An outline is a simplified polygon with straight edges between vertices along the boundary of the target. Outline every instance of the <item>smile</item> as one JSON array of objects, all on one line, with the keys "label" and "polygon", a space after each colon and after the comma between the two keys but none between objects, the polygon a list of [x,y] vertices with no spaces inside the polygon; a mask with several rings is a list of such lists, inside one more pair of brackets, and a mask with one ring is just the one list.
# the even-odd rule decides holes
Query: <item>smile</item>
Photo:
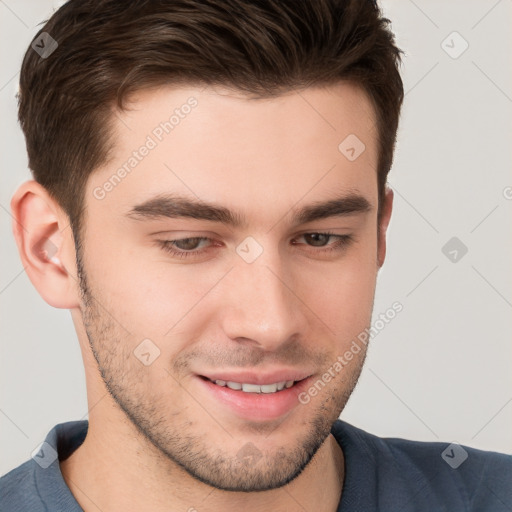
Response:
[{"label": "smile", "polygon": [[269,394],[278,392],[284,389],[289,389],[297,382],[292,380],[288,381],[283,381],[270,384],[261,385],[246,383],[235,382],[231,381],[218,380],[212,381],[211,379],[207,379],[219,386],[223,387],[227,387],[232,390],[241,391],[247,393],[264,393]]}]

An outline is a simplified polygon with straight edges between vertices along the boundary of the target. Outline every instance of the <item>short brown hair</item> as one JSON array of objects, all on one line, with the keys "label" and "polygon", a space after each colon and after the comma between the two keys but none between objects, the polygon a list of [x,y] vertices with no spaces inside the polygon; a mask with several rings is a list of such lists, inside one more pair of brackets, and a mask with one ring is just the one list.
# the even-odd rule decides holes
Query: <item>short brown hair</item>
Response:
[{"label": "short brown hair", "polygon": [[122,109],[128,94],[154,86],[179,83],[229,86],[257,97],[271,97],[296,88],[333,84],[342,80],[350,81],[365,89],[375,108],[379,138],[378,178],[379,215],[388,173],[391,166],[403,94],[403,85],[398,69],[402,52],[396,47],[393,35],[374,0],[70,0],[51,16],[34,40],[46,31],[59,45],[45,59],[31,47],[26,52],[20,73],[19,120],[25,135],[30,168],[36,181],[43,185],[68,215],[77,243],[84,200],[84,190],[89,174],[107,161],[111,144],[112,106]]}]

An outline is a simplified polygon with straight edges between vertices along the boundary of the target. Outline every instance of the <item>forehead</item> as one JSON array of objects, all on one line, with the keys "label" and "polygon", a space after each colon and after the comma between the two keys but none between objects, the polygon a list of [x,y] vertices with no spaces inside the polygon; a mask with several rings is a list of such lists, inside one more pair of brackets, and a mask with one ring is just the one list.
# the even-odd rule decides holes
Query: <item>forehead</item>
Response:
[{"label": "forehead", "polygon": [[[359,193],[375,203],[377,195],[377,135],[374,110],[369,99],[361,89],[349,83],[341,83],[333,86],[301,89],[270,98],[251,98],[239,91],[216,87],[163,87],[137,93],[130,98],[128,109],[114,114],[114,145],[109,162],[93,173],[87,185],[87,203],[96,207],[127,211],[132,206],[156,195],[166,193],[178,194],[230,206],[241,212],[257,201],[261,214],[267,207],[269,218],[279,214],[279,204],[285,209],[301,201],[313,201],[348,191]],[[268,209],[270,203],[277,207]],[[102,192],[95,195],[99,187]]]}]

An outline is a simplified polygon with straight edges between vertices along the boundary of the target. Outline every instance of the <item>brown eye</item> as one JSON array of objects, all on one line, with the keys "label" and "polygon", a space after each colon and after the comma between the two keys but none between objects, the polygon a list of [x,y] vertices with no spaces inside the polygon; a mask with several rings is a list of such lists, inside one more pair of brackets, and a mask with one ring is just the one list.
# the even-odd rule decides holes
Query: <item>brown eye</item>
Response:
[{"label": "brown eye", "polygon": [[326,245],[330,238],[333,236],[325,233],[309,233],[304,235],[305,240],[308,240],[308,243],[313,246],[318,247],[322,247]]},{"label": "brown eye", "polygon": [[[158,245],[174,257],[182,258],[199,258],[213,248],[215,241],[206,237],[191,237],[182,239],[168,240],[157,240]],[[310,252],[321,254],[326,254],[335,251],[342,252],[353,240],[352,235],[340,235],[328,232],[312,232],[303,234],[299,238],[305,239],[305,244],[302,244],[292,241],[293,245],[306,245],[308,247],[319,248]],[[329,243],[333,238],[334,242]]]},{"label": "brown eye", "polygon": [[[299,238],[303,238],[306,242],[306,245],[310,247],[316,247],[321,248],[315,252],[323,253],[335,250],[342,250],[353,241],[352,235],[340,235],[329,232],[313,232],[304,234]],[[330,239],[334,239],[334,243],[328,243]],[[295,241],[293,245],[297,245]]]},{"label": "brown eye", "polygon": [[204,240],[204,237],[196,237],[194,238],[187,238],[173,241],[174,246],[179,249],[187,251],[191,251],[197,249],[201,241]]}]

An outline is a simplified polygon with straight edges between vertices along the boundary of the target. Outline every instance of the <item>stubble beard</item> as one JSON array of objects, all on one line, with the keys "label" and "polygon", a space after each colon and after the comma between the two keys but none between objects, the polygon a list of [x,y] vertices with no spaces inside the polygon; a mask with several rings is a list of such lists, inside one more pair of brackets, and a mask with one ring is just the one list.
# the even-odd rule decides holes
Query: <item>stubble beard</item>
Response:
[{"label": "stubble beard", "polygon": [[[165,417],[166,402],[159,399],[150,386],[143,387],[144,368],[133,366],[133,355],[124,343],[121,328],[99,304],[92,292],[81,259],[77,257],[78,276],[82,298],[81,312],[90,347],[96,361],[100,375],[110,395],[142,437],[142,443],[150,443],[167,464],[171,476],[173,466],[177,465],[195,479],[216,489],[237,492],[251,492],[266,491],[279,488],[292,481],[300,475],[329,436],[333,424],[340,415],[355,387],[361,372],[365,356],[343,387],[333,387],[330,394],[326,393],[321,403],[311,401],[316,407],[315,414],[309,419],[305,419],[294,432],[305,432],[290,446],[271,451],[261,451],[261,457],[253,465],[249,464],[238,455],[239,451],[227,452],[223,446],[213,446],[207,434],[218,425],[200,425],[186,417],[182,410]],[[206,422],[214,422],[206,412],[203,417]],[[302,404],[296,407],[310,407]]]}]

